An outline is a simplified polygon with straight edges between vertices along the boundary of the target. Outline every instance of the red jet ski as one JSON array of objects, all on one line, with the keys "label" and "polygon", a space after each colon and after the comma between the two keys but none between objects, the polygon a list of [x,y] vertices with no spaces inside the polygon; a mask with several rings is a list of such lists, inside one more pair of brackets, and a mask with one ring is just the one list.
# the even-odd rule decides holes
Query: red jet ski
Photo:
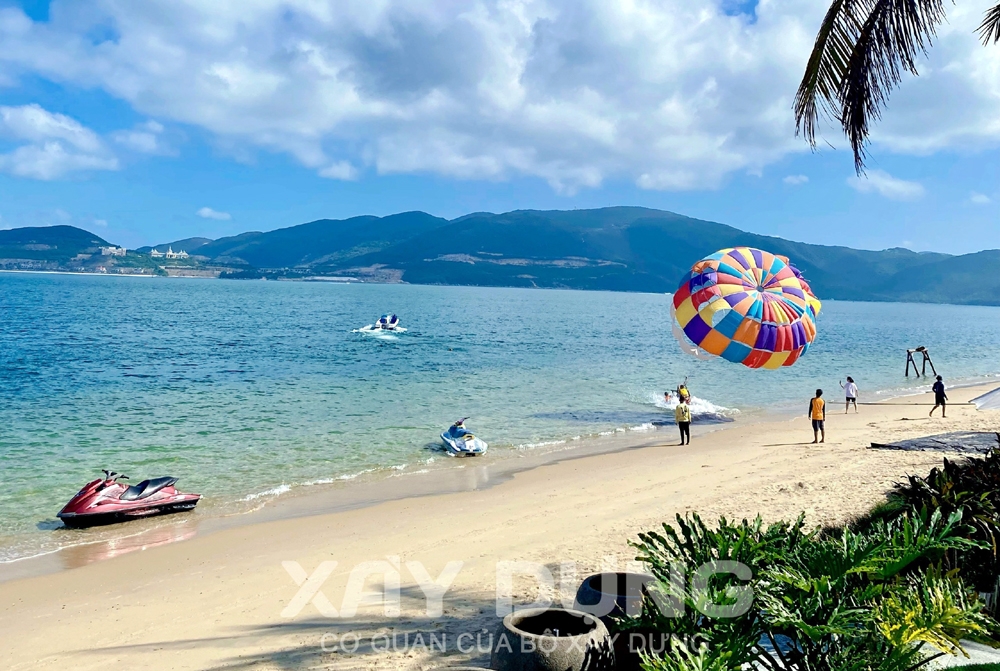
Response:
[{"label": "red jet ski", "polygon": [[67,527],[80,528],[126,521],[137,518],[179,512],[193,509],[202,495],[180,493],[173,487],[178,478],[166,477],[145,480],[130,486],[118,481],[129,477],[104,469],[105,478],[92,481],[80,490],[63,508],[57,515]]}]

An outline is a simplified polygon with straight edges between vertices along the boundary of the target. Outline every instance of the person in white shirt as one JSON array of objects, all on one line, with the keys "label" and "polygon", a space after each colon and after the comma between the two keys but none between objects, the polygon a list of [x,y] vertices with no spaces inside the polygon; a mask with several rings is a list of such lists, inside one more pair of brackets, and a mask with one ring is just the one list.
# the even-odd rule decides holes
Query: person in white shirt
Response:
[{"label": "person in white shirt", "polygon": [[846,384],[841,383],[841,387],[844,389],[846,398],[845,409],[845,415],[853,403],[856,412],[858,411],[857,402],[858,388],[852,377],[848,376]]}]

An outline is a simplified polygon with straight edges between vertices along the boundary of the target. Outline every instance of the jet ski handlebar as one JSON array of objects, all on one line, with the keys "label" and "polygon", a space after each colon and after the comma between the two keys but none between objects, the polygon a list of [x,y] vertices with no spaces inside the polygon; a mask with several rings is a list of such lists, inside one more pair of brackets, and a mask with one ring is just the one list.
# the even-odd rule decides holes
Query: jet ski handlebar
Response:
[{"label": "jet ski handlebar", "polygon": [[101,469],[106,476],[106,480],[130,479],[127,475],[117,473],[109,470]]}]

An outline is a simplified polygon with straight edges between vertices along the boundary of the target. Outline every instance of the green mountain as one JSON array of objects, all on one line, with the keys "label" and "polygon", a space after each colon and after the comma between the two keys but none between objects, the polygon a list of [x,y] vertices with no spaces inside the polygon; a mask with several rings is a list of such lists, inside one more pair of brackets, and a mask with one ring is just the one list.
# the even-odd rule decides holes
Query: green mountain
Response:
[{"label": "green mountain", "polygon": [[85,256],[99,253],[99,247],[110,245],[107,241],[89,232],[72,226],[61,225],[46,227],[29,227],[6,230],[0,230],[0,268],[9,267],[48,269],[55,269],[80,260]]},{"label": "green mountain", "polygon": [[1000,251],[958,256],[897,249],[874,251],[802,243],[747,232],[722,224],[690,218],[675,213],[636,207],[615,207],[592,210],[556,211],[517,211],[500,214],[476,213],[448,221],[416,211],[387,217],[360,217],[344,220],[322,220],[266,233],[253,233],[217,240],[198,251],[221,262],[246,264],[248,277],[273,276],[334,275],[366,277],[376,269],[378,279],[395,278],[414,283],[501,286],[531,286],[605,290],[671,292],[694,261],[721,248],[742,245],[757,246],[789,257],[805,274],[820,297],[853,300],[896,300],[961,303],[1000,304],[1000,280],[986,271]]},{"label": "green mountain", "polygon": [[257,268],[308,268],[312,266],[340,267],[351,259],[386,249],[422,233],[431,231],[447,224],[447,220],[435,217],[422,212],[408,212],[385,217],[361,216],[345,220],[321,220],[264,233],[252,232],[217,240],[199,248],[198,254],[226,263],[242,263]]},{"label": "green mountain", "polygon": [[[788,256],[803,273],[821,298],[853,300],[935,302],[1000,305],[1000,249],[958,256],[897,249],[874,251],[802,243],[749,233],[723,224],[699,220],[669,212],[635,207],[615,207],[594,210],[473,213],[450,221],[418,211],[382,217],[365,216],[342,220],[321,220],[268,232],[251,232],[202,243],[203,238],[168,243],[174,248],[210,258],[210,263],[232,267],[229,277],[284,277],[335,276],[410,283],[571,288],[601,290],[671,292],[695,261],[721,248],[748,245]],[[107,242],[88,232],[67,226],[0,231],[0,267],[67,268],[83,265],[79,255],[93,254]],[[89,263],[105,263],[98,254]]]}]

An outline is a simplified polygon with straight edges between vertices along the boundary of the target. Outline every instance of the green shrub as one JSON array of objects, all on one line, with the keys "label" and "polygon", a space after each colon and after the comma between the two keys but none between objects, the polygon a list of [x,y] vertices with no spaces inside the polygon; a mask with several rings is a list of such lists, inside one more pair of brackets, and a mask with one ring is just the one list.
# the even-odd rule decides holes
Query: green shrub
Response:
[{"label": "green shrub", "polygon": [[[835,536],[805,531],[802,516],[794,523],[764,525],[760,519],[734,524],[723,518],[713,530],[696,515],[676,519],[676,525],[640,535],[637,558],[646,563],[658,581],[649,590],[639,617],[618,623],[621,630],[653,631],[669,635],[671,642],[662,655],[644,657],[646,671],[735,671],[751,664],[763,669],[797,671],[911,671],[927,663],[936,654],[960,650],[960,638],[989,639],[996,624],[983,613],[977,598],[954,573],[945,573],[939,568],[946,554],[980,549],[983,544],[970,540],[959,510],[946,517],[936,512],[872,520],[862,532],[847,528]],[[680,578],[682,565],[688,574],[699,566],[723,567],[725,561],[739,562],[751,570],[749,582],[729,573],[715,574],[705,586]],[[734,617],[717,617],[712,607],[738,605],[748,586],[754,595],[750,607]]]},{"label": "green shrub", "polygon": [[997,547],[1000,540],[1000,451],[994,450],[982,458],[971,458],[958,462],[945,459],[942,467],[935,468],[925,477],[909,476],[906,482],[897,485],[890,494],[887,508],[896,508],[896,515],[940,510],[945,517],[958,511],[970,539],[979,541],[980,545],[971,551],[950,553],[945,559],[947,568],[960,570],[964,579],[981,591],[992,592],[996,586],[1000,568],[998,564]]}]

